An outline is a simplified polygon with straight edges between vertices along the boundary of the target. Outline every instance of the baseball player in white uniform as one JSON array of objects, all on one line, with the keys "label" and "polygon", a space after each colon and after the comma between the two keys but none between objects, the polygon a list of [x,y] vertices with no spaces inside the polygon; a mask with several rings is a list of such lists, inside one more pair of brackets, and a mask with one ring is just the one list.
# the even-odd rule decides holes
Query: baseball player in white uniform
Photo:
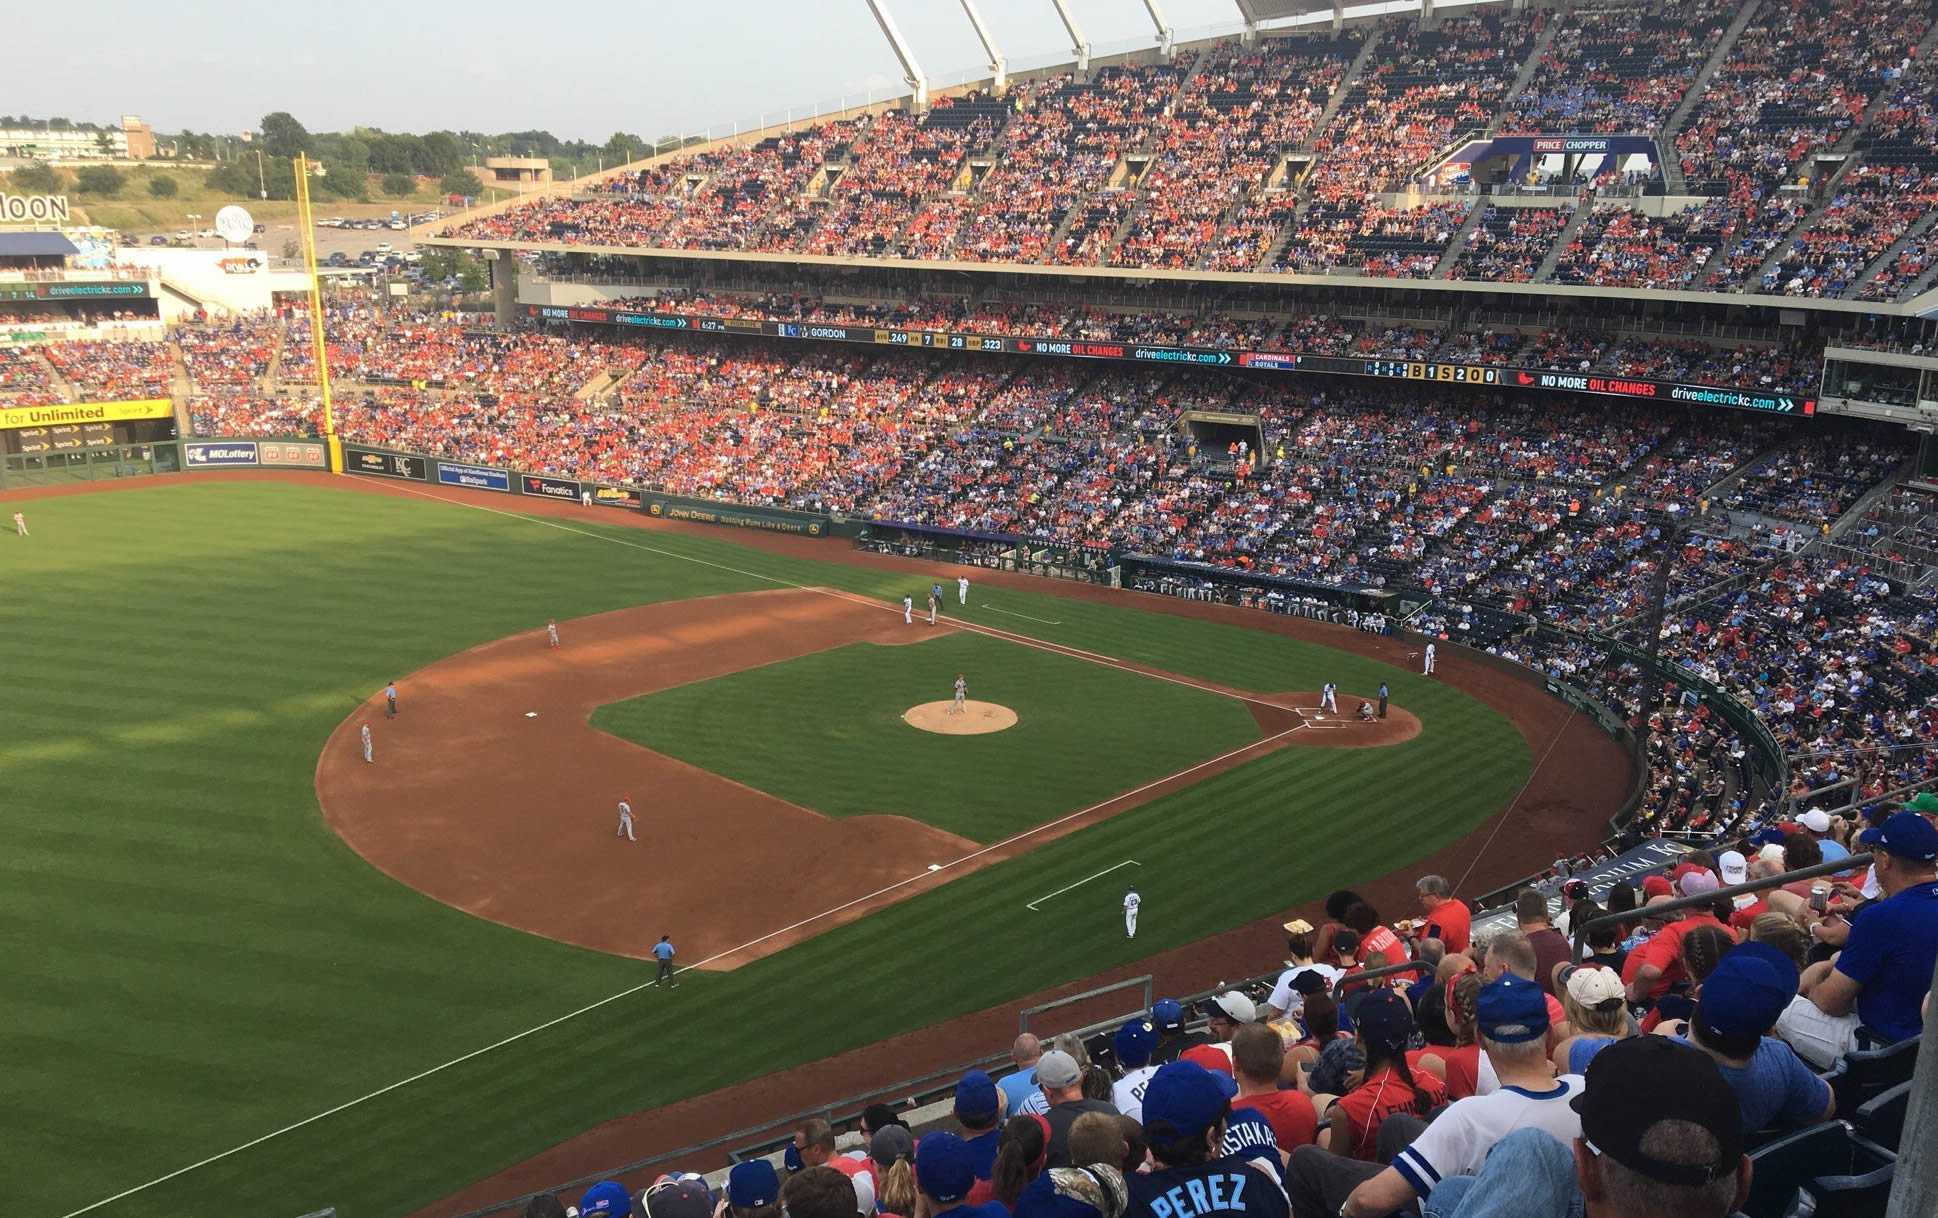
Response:
[{"label": "baseball player in white uniform", "polygon": [[927,604],[928,608],[928,624],[932,625],[936,624],[936,618],[938,606],[938,597],[932,593],[928,598]]},{"label": "baseball player in white uniform", "polygon": [[1425,648],[1423,674],[1432,675],[1435,670],[1435,657],[1436,651],[1434,642],[1428,642]]},{"label": "baseball player in white uniform", "polygon": [[963,674],[959,674],[955,682],[953,702],[948,713],[957,715],[966,714],[966,680]]},{"label": "baseball player in white uniform", "polygon": [[1336,684],[1329,682],[1323,686],[1320,709],[1338,714],[1338,709],[1336,701]]},{"label": "baseball player in white uniform", "polygon": [[969,587],[969,580],[965,575],[958,578],[959,605],[966,606]]},{"label": "baseball player in white uniform", "polygon": [[373,749],[373,741],[370,727],[367,723],[361,726],[360,733],[361,744],[364,760],[368,763],[374,762]]},{"label": "baseball player in white uniform", "polygon": [[549,647],[555,649],[560,646],[560,642],[556,619],[548,620],[547,631]]},{"label": "baseball player in white uniform", "polygon": [[1122,904],[1127,932],[1127,938],[1134,938],[1137,926],[1138,915],[1142,900],[1133,885],[1128,890]]},{"label": "baseball player in white uniform", "polygon": [[19,536],[30,536],[29,532],[24,520],[24,513],[20,511],[15,511],[12,517],[16,527],[16,531]]},{"label": "baseball player in white uniform", "polygon": [[632,810],[628,801],[623,799],[618,802],[619,822],[615,836],[623,835],[630,841],[637,842],[634,833],[634,820]]},{"label": "baseball player in white uniform", "polygon": [[911,594],[905,594],[903,599],[904,603],[905,624],[912,624],[913,599]]}]

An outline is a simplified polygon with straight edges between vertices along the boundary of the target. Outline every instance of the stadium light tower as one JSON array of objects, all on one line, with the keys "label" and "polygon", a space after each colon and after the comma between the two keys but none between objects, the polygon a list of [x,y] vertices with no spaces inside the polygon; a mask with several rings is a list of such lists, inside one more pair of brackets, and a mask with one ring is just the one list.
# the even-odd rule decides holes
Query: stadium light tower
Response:
[{"label": "stadium light tower", "polygon": [[905,80],[913,90],[913,109],[919,113],[928,109],[928,82],[909,46],[886,7],[886,0],[867,0],[868,5],[905,72]]},{"label": "stadium light tower", "polygon": [[1076,71],[1080,73],[1088,73],[1091,47],[1083,35],[1068,7],[1066,0],[1052,0],[1053,5],[1072,40]]},{"label": "stadium light tower", "polygon": [[994,41],[973,0],[962,0],[962,5],[990,59],[990,66],[993,76],[992,91],[999,96],[1007,89],[1006,61]]},{"label": "stadium light tower", "polygon": [[1144,0],[1144,4],[1155,25],[1158,38],[1158,49],[1161,56],[1168,58],[1173,54],[1173,39],[1174,33],[1159,5],[1157,0]]}]

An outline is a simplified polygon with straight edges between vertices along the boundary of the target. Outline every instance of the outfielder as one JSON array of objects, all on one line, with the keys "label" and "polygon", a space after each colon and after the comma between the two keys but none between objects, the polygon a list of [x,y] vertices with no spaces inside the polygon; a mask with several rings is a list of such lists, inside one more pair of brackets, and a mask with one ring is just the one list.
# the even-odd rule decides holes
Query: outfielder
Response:
[{"label": "outfielder", "polygon": [[374,762],[372,735],[370,725],[367,723],[361,726],[360,733],[361,744],[364,760],[368,763]]},{"label": "outfielder", "polygon": [[1127,933],[1127,938],[1134,938],[1136,931],[1139,910],[1142,900],[1133,885],[1128,890],[1122,905]]},{"label": "outfielder", "polygon": [[560,641],[557,626],[555,618],[548,621],[547,630],[549,648],[557,649],[560,645]]},{"label": "outfielder", "polygon": [[966,681],[963,674],[959,674],[954,684],[954,698],[948,714],[966,714]]},{"label": "outfielder", "polygon": [[635,842],[633,813],[628,801],[623,799],[618,802],[619,821],[615,836],[624,835],[628,841]]},{"label": "outfielder", "polygon": [[25,537],[30,535],[24,520],[24,513],[20,511],[13,512],[12,518],[16,528],[17,535]]},{"label": "outfielder", "polygon": [[1324,685],[1321,698],[1320,709],[1337,714],[1338,710],[1336,699],[1336,684],[1329,682]]},{"label": "outfielder", "polygon": [[1436,651],[1434,642],[1428,642],[1425,648],[1423,674],[1432,675],[1435,670],[1435,657]]},{"label": "outfielder", "polygon": [[969,580],[965,575],[958,578],[959,605],[966,606],[969,587]]},{"label": "outfielder", "polygon": [[904,594],[904,604],[905,624],[912,624],[913,618],[912,619],[913,599],[912,594]]}]

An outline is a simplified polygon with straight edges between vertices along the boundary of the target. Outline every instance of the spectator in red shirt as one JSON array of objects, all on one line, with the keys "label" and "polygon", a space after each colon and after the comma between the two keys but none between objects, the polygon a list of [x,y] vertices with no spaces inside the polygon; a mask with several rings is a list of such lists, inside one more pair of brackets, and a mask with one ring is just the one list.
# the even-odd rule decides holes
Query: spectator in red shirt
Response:
[{"label": "spectator in red shirt", "polygon": [[1238,1092],[1232,1108],[1256,1108],[1271,1125],[1280,1151],[1288,1153],[1299,1146],[1311,1144],[1317,1136],[1317,1114],[1311,1099],[1301,1091],[1278,1087],[1285,1054],[1284,1041],[1274,1029],[1258,1023],[1239,1027],[1231,1042]]},{"label": "spectator in red shirt", "polygon": [[[1421,1120],[1446,1099],[1446,1087],[1430,1074],[1413,1075],[1406,1058],[1406,1045],[1414,1029],[1414,1020],[1402,997],[1392,991],[1375,990],[1364,998],[1355,1010],[1355,1036],[1366,1058],[1361,1084],[1329,1105],[1331,1124],[1325,1146],[1336,1154],[1369,1162],[1379,1161],[1380,1130],[1388,1118],[1399,1114]],[[1408,1123],[1409,1130],[1417,1130],[1417,1124]]]},{"label": "spectator in red shirt", "polygon": [[[1698,907],[1662,916],[1663,926],[1655,935],[1631,951],[1624,964],[1623,977],[1630,1002],[1653,1004],[1666,994],[1672,985],[1688,975],[1682,961],[1683,938],[1692,930],[1705,925],[1727,930],[1708,910]],[[1651,898],[1652,906],[1674,898]]]},{"label": "spectator in red shirt", "polygon": [[1448,1022],[1457,1040],[1453,1047],[1429,1047],[1419,1058],[1420,1068],[1441,1078],[1446,1086],[1449,1100],[1459,1100],[1478,1093],[1482,1056],[1479,1034],[1477,1001],[1486,979],[1479,971],[1471,971],[1448,982],[1447,993]]},{"label": "spectator in red shirt", "polygon": [[1360,935],[1359,962],[1367,971],[1408,961],[1410,957],[1404,944],[1392,928],[1383,924],[1376,909],[1367,902],[1359,901],[1345,912],[1345,924]]},{"label": "spectator in red shirt", "polygon": [[1470,943],[1472,910],[1466,903],[1452,896],[1452,886],[1444,876],[1428,874],[1415,882],[1419,903],[1426,916],[1425,926],[1419,931],[1420,937],[1440,939],[1449,954],[1466,953]]}]

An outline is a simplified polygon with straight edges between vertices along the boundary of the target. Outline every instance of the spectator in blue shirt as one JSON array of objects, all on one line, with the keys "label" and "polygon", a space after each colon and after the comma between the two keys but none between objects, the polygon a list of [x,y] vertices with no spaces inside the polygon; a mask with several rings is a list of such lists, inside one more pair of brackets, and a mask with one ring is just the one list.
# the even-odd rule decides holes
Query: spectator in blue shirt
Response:
[{"label": "spectator in blue shirt", "polygon": [[1798,993],[1799,974],[1795,963],[1779,949],[1767,943],[1751,942],[1732,947],[1702,983],[1693,1016],[1682,1029],[1683,1038],[1712,1057],[1738,1098],[1745,1131],[1797,1128],[1829,1119],[1836,1109],[1830,1087],[1804,1064],[1787,1043],[1767,1035]]},{"label": "spectator in blue shirt", "polygon": [[997,1082],[1006,1099],[1005,1110],[1012,1114],[1020,1113],[1023,1102],[1038,1090],[1034,1072],[1043,1052],[1039,1037],[1026,1032],[1018,1035],[1012,1046],[1011,1057],[1017,1069]]},{"label": "spectator in blue shirt", "polygon": [[1802,992],[1812,1005],[1793,1004],[1780,1031],[1795,1044],[1801,1036],[1810,1046],[1799,1050],[1814,1060],[1839,1057],[1854,1047],[1857,1028],[1862,1025],[1881,1043],[1894,1043],[1922,1034],[1922,1007],[1938,956],[1938,828],[1915,811],[1896,812],[1881,827],[1865,830],[1858,840],[1873,851],[1876,881],[1885,898],[1861,910],[1852,923],[1844,950],[1833,960],[1811,966],[1803,975]]},{"label": "spectator in blue shirt", "polygon": [[1850,857],[1850,850],[1830,835],[1832,824],[1830,816],[1821,809],[1810,809],[1798,817],[1798,824],[1817,840],[1823,861],[1827,863],[1840,861]]}]

